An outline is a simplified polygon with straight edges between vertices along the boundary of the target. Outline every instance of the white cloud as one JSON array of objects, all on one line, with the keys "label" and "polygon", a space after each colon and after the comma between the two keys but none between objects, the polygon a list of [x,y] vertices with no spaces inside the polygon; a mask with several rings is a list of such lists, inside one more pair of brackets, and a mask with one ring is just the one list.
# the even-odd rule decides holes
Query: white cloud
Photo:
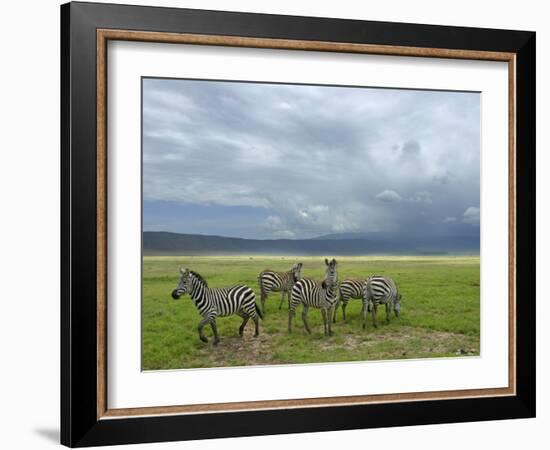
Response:
[{"label": "white cloud", "polygon": [[392,190],[384,190],[376,195],[376,199],[386,203],[397,202],[401,200],[401,196],[396,192]]},{"label": "white cloud", "polygon": [[290,110],[292,109],[292,105],[290,103],[283,101],[279,103],[278,106],[281,109]]},{"label": "white cloud", "polygon": [[432,204],[433,202],[431,193],[426,191],[423,191],[419,192],[415,192],[413,196],[409,197],[409,199],[408,200],[415,203],[419,203]]},{"label": "white cloud", "polygon": [[477,207],[470,207],[465,210],[465,211],[463,215],[463,221],[464,223],[473,224],[471,225],[479,224],[480,220],[480,209]]},{"label": "white cloud", "polygon": [[291,238],[295,237],[295,233],[290,230],[280,230],[273,233],[274,238],[275,237],[284,238]]}]

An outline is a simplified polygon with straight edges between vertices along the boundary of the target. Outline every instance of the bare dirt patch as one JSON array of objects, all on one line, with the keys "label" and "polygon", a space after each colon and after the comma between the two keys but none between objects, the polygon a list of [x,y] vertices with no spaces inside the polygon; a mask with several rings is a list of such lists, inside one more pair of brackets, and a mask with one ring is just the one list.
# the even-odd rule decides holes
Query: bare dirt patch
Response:
[{"label": "bare dirt patch", "polygon": [[[406,327],[394,328],[382,325],[375,331],[369,330],[354,334],[347,334],[340,336],[315,338],[311,335],[311,351],[335,355],[334,361],[346,361],[424,358],[446,356],[470,356],[479,354],[479,342],[477,337],[456,333],[430,330],[424,328]],[[261,333],[259,337],[253,337],[253,329],[245,331],[245,336],[241,338],[235,336],[223,337],[220,343],[215,347],[208,343],[202,351],[210,367],[264,365],[284,363],[292,363],[286,358],[279,360],[273,356],[277,349],[274,343],[284,333]]]},{"label": "bare dirt patch", "polygon": [[215,347],[208,348],[208,356],[212,366],[216,367],[238,365],[261,365],[272,364],[272,344],[273,336],[264,332],[257,337],[253,336],[253,330],[245,330],[244,337],[221,337],[221,342]]},{"label": "bare dirt patch", "polygon": [[377,351],[378,359],[397,358],[415,358],[435,356],[444,354],[463,355],[461,356],[479,354],[479,343],[477,338],[458,333],[430,330],[422,328],[409,327],[391,328],[382,326],[378,331],[362,334],[352,334],[344,336],[344,344],[327,340],[320,345],[323,350],[331,350],[343,347],[363,353],[368,350]]}]

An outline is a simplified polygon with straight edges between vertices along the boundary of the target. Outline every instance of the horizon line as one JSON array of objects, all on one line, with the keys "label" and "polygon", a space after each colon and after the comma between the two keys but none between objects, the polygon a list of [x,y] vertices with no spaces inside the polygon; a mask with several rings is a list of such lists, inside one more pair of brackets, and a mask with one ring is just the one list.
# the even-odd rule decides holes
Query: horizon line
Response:
[{"label": "horizon line", "polygon": [[[313,240],[329,236],[332,236],[340,234],[381,234],[385,233],[390,234],[398,234],[403,236],[407,236],[407,232],[387,231],[348,232],[329,233],[307,238],[276,237],[274,238],[256,238],[232,236],[212,234],[207,234],[158,230],[142,230],[142,233],[162,233],[180,235],[212,237],[234,239],[264,241],[288,241]],[[477,234],[459,234],[455,235],[451,234],[420,234],[416,233],[408,234],[408,236],[415,237],[448,237],[452,238],[465,237],[480,237],[479,228]],[[368,240],[368,238],[340,238],[326,239],[329,240]]]}]

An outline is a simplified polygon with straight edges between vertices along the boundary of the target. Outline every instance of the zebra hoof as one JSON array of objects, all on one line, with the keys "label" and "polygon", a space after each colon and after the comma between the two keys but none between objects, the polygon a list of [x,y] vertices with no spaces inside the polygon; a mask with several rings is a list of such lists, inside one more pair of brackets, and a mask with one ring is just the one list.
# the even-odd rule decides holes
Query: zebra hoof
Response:
[{"label": "zebra hoof", "polygon": [[200,340],[205,343],[209,342],[208,341],[208,337],[207,339],[205,336],[200,336]]},{"label": "zebra hoof", "polygon": [[254,336],[255,338],[259,336],[259,333],[255,333]]},{"label": "zebra hoof", "polygon": [[220,340],[215,340],[213,343],[214,346],[217,346],[219,344]]}]

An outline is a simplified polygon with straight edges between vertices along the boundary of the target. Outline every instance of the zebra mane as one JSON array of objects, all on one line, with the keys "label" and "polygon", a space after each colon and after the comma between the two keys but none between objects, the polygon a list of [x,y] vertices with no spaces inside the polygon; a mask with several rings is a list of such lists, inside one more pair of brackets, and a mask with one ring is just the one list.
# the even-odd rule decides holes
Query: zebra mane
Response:
[{"label": "zebra mane", "polygon": [[207,282],[201,275],[194,271],[190,270],[189,273],[191,274],[203,284],[206,286],[204,287],[208,287],[208,283]]}]

